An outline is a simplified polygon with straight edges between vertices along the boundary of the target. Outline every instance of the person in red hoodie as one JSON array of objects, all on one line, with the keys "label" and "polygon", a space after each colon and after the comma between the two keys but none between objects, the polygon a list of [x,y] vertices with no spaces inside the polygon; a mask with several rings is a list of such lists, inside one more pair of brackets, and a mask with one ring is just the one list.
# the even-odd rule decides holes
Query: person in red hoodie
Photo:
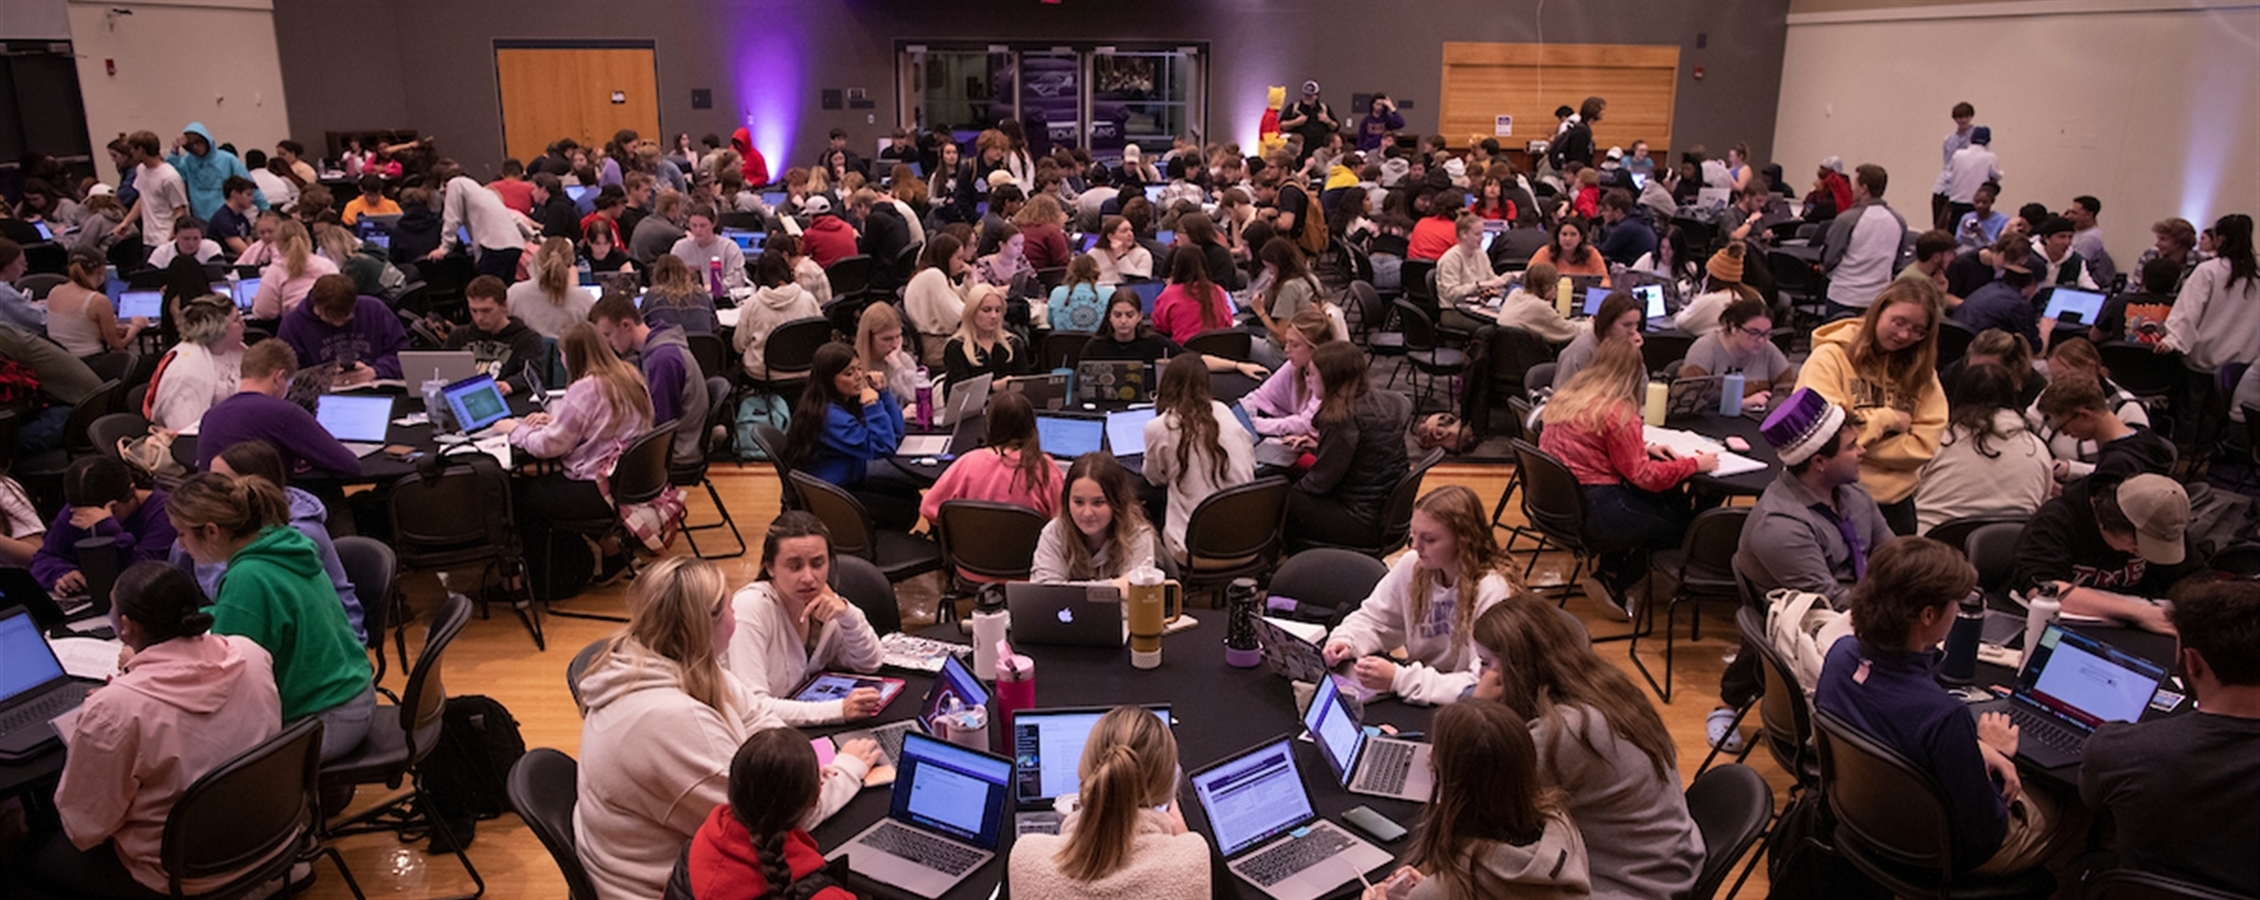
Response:
[{"label": "person in red hoodie", "polygon": [[838,874],[828,868],[815,840],[802,826],[816,808],[819,791],[818,761],[809,740],[795,729],[779,727],[756,732],[737,750],[730,767],[729,804],[716,806],[685,847],[666,886],[663,900],[757,900],[769,897],[804,897],[810,900],[855,900],[855,895],[840,885]]},{"label": "person in red hoodie", "polygon": [[749,128],[741,127],[733,132],[731,139],[731,148],[741,156],[741,171],[748,189],[757,189],[769,183],[770,177],[765,158],[757,148],[752,145]]},{"label": "person in red hoodie", "polygon": [[859,236],[855,228],[832,210],[829,200],[820,196],[812,196],[803,202],[802,211],[811,219],[801,235],[802,246],[807,253],[820,267],[829,268],[834,262],[860,253]]}]

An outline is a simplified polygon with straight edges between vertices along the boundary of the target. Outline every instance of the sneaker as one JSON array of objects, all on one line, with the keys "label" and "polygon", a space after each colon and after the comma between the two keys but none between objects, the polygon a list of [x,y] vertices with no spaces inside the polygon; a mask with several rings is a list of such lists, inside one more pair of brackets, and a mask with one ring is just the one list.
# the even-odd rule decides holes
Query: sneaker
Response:
[{"label": "sneaker", "polygon": [[1737,753],[1743,749],[1745,742],[1741,734],[1732,727],[1737,714],[1734,710],[1721,708],[1712,710],[1706,718],[1707,736],[1711,746],[1727,753]]},{"label": "sneaker", "polygon": [[628,575],[630,571],[629,559],[626,553],[604,557],[600,562],[593,584],[597,586],[607,586],[618,582]]}]

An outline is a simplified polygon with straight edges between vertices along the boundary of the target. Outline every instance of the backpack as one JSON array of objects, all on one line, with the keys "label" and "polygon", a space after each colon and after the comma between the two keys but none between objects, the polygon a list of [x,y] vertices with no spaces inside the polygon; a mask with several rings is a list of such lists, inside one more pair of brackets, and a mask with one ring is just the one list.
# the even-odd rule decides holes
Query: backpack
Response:
[{"label": "backpack", "polygon": [[495,818],[510,809],[507,793],[507,774],[526,751],[518,723],[504,705],[488,696],[472,695],[447,699],[438,743],[418,768],[419,786],[428,800],[430,817],[445,824],[446,837],[454,839],[452,848],[436,828],[433,834],[433,852],[447,852],[471,843],[477,820]]},{"label": "backpack", "polygon": [[733,434],[738,457],[741,461],[767,461],[767,457],[755,439],[755,426],[767,423],[782,432],[789,432],[791,416],[791,405],[780,395],[762,392],[750,392],[742,399],[736,414]]},{"label": "backpack", "polygon": [[23,363],[8,359],[0,359],[0,404],[14,404],[28,399],[36,395],[40,388],[40,382],[36,371]]},{"label": "backpack", "polygon": [[1804,690],[1808,703],[1819,679],[1828,649],[1838,640],[1853,633],[1849,614],[1832,609],[1827,598],[1819,594],[1778,588],[1766,595],[1768,612],[1766,628],[1768,644],[1789,664]]}]

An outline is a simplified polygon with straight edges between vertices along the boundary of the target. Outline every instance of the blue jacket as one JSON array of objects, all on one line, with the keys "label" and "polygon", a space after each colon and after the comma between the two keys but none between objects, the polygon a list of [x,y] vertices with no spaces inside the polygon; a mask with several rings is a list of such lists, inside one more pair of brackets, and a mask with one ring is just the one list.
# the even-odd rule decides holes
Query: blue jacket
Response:
[{"label": "blue jacket", "polygon": [[[184,129],[184,133],[196,134],[204,139],[209,148],[203,156],[197,156],[183,150],[168,155],[165,160],[179,172],[186,187],[192,212],[199,220],[209,220],[225,202],[224,181],[231,176],[249,179],[249,171],[235,155],[219,149],[219,144],[201,122],[192,122]],[[268,200],[255,187],[253,200],[262,211],[268,207]]]},{"label": "blue jacket", "polygon": [[1982,332],[1988,329],[1998,329],[2023,337],[2027,346],[2037,352],[2041,346],[2037,310],[2032,302],[2018,289],[2003,281],[1994,281],[1973,292],[1952,314],[1952,318],[1968,327],[1974,332]]},{"label": "blue jacket", "polygon": [[841,487],[855,487],[864,481],[867,462],[893,456],[904,434],[904,420],[898,403],[890,391],[881,390],[877,402],[856,412],[834,404],[827,407],[825,425],[816,450],[798,466],[809,473]]}]

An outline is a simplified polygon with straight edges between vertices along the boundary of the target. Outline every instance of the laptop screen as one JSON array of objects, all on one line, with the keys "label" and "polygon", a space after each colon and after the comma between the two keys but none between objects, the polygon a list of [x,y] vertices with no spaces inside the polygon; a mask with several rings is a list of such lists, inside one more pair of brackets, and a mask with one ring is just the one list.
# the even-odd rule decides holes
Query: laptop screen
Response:
[{"label": "laptop screen", "polygon": [[[1024,804],[1079,793],[1079,765],[1091,731],[1108,710],[1103,708],[1050,710],[1029,709],[1016,712],[1011,721],[1013,753],[1016,759],[1015,788],[1017,798]],[[1146,705],[1167,727],[1169,720],[1169,707],[1165,705]]]},{"label": "laptop screen", "polygon": [[1141,455],[1145,452],[1144,426],[1156,417],[1157,410],[1150,408],[1108,413],[1105,422],[1105,430],[1108,444],[1113,454],[1119,457]]},{"label": "laptop screen", "polygon": [[1166,189],[1166,185],[1160,184],[1150,184],[1143,186],[1143,191],[1145,198],[1152,203],[1159,204],[1164,190]]},{"label": "laptop screen", "polygon": [[2034,656],[2021,677],[2017,696],[2091,731],[2104,722],[2136,722],[2167,673],[2160,665],[2126,653],[2099,640],[2049,624],[2041,634]]},{"label": "laptop screen", "polygon": [[2105,299],[2102,294],[2058,287],[2053,289],[2042,318],[2055,319],[2065,323],[2091,325],[2095,323]]},{"label": "laptop screen", "polygon": [[127,290],[121,295],[116,312],[118,317],[127,319],[136,318],[157,319],[162,316],[163,306],[162,290]]},{"label": "laptop screen", "polygon": [[1257,432],[1251,415],[1242,404],[1235,403],[1231,407],[1234,416],[1244,430],[1252,437],[1261,440],[1261,436]]},{"label": "laptop screen", "polygon": [[1304,719],[1304,724],[1338,778],[1346,781],[1356,757],[1363,736],[1358,722],[1341,696],[1334,679],[1321,679]]},{"label": "laptop screen", "polygon": [[744,254],[752,255],[760,252],[766,237],[765,233],[756,231],[735,229],[723,229],[720,234],[736,243]]},{"label": "laptop screen", "polygon": [[1635,297],[1643,301],[1646,317],[1652,319],[1663,317],[1666,313],[1663,285],[1657,284],[1646,284],[1633,287],[1632,291]]},{"label": "laptop screen", "polygon": [[1037,422],[1040,442],[1048,455],[1061,458],[1074,459],[1086,453],[1096,452],[1102,449],[1102,439],[1106,429],[1106,422],[1094,419],[1079,419],[1038,415]]},{"label": "laptop screen", "polygon": [[64,675],[61,665],[41,634],[33,618],[21,606],[0,612],[0,704],[10,700],[23,693]]},{"label": "laptop screen", "polygon": [[1637,172],[1630,173],[1630,175],[1635,192],[1636,191],[1644,190],[1648,177],[1644,174]]},{"label": "laptop screen", "polygon": [[1160,294],[1166,289],[1167,283],[1159,281],[1148,281],[1128,285],[1140,298],[1144,314],[1150,317]]},{"label": "laptop screen", "polygon": [[568,198],[578,204],[586,196],[592,193],[593,189],[585,186],[575,185],[565,185],[564,191]]},{"label": "laptop screen", "polygon": [[1005,805],[1005,792],[1012,778],[1012,762],[911,731],[906,733],[891,802],[891,817],[991,850],[998,846]]},{"label": "laptop screen", "polygon": [[235,284],[232,291],[232,298],[239,310],[249,310],[259,290],[262,278],[256,277],[249,277],[238,280]]},{"label": "laptop screen", "polygon": [[1229,858],[1269,838],[1306,823],[1315,815],[1292,754],[1292,738],[1284,736],[1189,776],[1195,793],[1211,824],[1220,852]]},{"label": "laptop screen", "polygon": [[764,205],[774,208],[783,206],[789,197],[788,191],[768,191],[761,194]]},{"label": "laptop screen", "polygon": [[54,234],[48,223],[44,221],[40,221],[32,223],[43,241],[52,241],[54,238]]},{"label": "laptop screen", "polygon": [[1078,236],[1078,252],[1087,253],[1093,250],[1102,236],[1096,233],[1086,233]]},{"label": "laptop screen", "polygon": [[377,443],[385,441],[389,427],[394,397],[386,395],[349,394],[325,394],[317,400],[316,419],[332,436],[342,442]]},{"label": "laptop screen", "polygon": [[1583,310],[1583,314],[1589,317],[1598,315],[1601,307],[1612,291],[1609,287],[1591,287],[1586,289]]},{"label": "laptop screen", "polygon": [[965,707],[986,707],[990,698],[989,693],[979,679],[975,677],[954,654],[944,657],[943,666],[925,697],[919,718],[929,733],[940,733],[939,718],[953,707],[952,700]]},{"label": "laptop screen", "polygon": [[1480,240],[1480,249],[1486,254],[1490,251],[1491,247],[1500,232],[1489,230],[1485,230],[1482,234]]},{"label": "laptop screen", "polygon": [[491,375],[480,374],[443,387],[443,398],[456,419],[459,430],[467,433],[478,431],[508,416],[509,410]]},{"label": "laptop screen", "polygon": [[1173,246],[1175,242],[1176,232],[1172,230],[1158,230],[1155,234],[1155,242],[1161,246],[1166,247]]}]

